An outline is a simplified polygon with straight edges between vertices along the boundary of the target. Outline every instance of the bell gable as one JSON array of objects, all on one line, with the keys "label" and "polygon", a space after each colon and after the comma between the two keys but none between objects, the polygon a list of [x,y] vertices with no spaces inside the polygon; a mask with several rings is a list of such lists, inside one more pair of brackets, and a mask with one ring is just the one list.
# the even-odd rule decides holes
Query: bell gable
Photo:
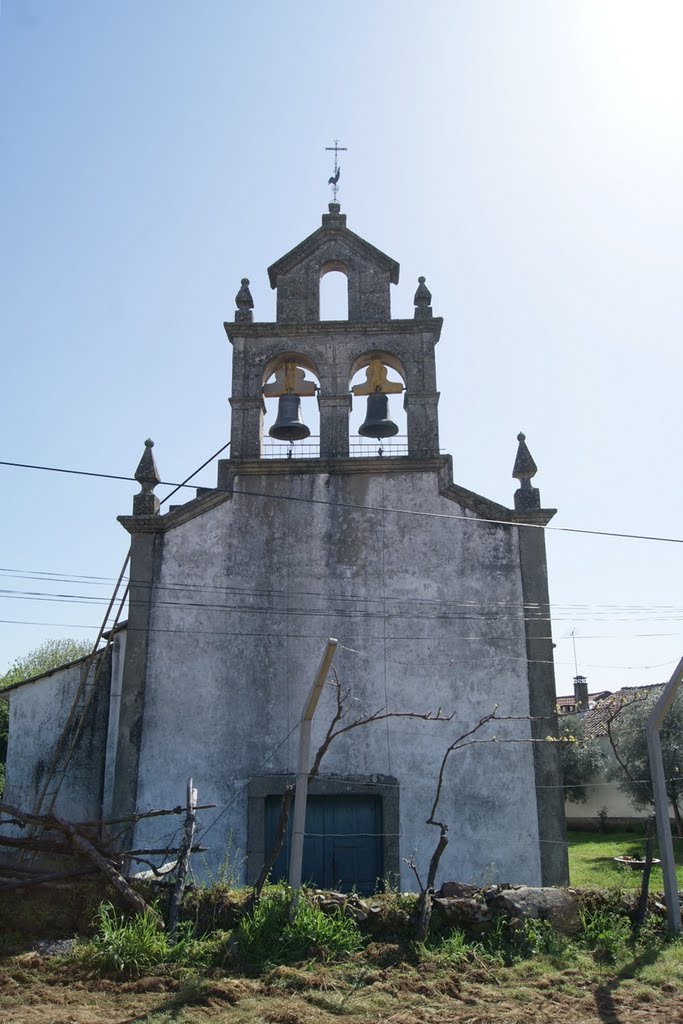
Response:
[{"label": "bell gable", "polygon": [[329,203],[329,214],[323,215],[323,225],[268,268],[271,287],[277,290],[277,323],[311,323],[320,321],[320,280],[329,271],[340,271],[346,275],[348,282],[348,308],[350,321],[367,322],[390,319],[390,285],[399,282],[399,264],[394,260],[346,227],[346,215],[339,213],[339,204]]}]

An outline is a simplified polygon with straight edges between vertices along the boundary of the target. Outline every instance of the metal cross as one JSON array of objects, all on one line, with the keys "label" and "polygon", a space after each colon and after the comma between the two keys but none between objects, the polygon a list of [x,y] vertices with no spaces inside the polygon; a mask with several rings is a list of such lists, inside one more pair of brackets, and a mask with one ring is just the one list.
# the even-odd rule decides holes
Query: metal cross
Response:
[{"label": "metal cross", "polygon": [[334,175],[328,179],[328,184],[332,185],[333,201],[336,202],[338,189],[338,183],[340,175],[340,169],[338,165],[338,152],[343,151],[347,151],[347,147],[343,147],[339,146],[339,140],[335,138],[333,147],[325,147],[326,151],[333,151],[335,155],[334,160]]}]

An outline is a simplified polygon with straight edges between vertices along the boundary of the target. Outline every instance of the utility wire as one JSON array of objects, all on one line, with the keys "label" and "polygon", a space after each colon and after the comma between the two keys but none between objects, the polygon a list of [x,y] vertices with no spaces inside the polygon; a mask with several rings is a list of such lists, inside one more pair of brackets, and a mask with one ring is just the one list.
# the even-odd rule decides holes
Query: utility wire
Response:
[{"label": "utility wire", "polygon": [[[563,615],[539,608],[509,610],[507,605],[487,611],[467,607],[460,609],[447,601],[426,602],[416,609],[399,607],[413,604],[409,598],[387,598],[387,602],[398,604],[399,608],[335,608],[335,604],[345,599],[321,594],[312,596],[319,600],[329,602],[323,607],[278,607],[277,603],[263,604],[239,604],[209,601],[173,600],[156,599],[155,608],[192,608],[206,610],[235,611],[245,614],[332,616],[343,619],[395,618],[451,620],[456,621],[493,621],[536,622],[552,618],[553,622],[568,621],[612,622],[683,622],[683,615],[670,615],[652,614],[645,616],[592,616],[582,619],[574,613]],[[97,606],[108,601],[106,596],[61,593],[0,588],[0,599],[75,604]],[[262,594],[244,591],[241,596],[262,600]],[[371,603],[374,599],[357,598],[354,602]],[[286,596],[278,592],[273,592],[278,600],[286,600]],[[536,610],[538,614],[524,615],[523,610],[532,611]],[[129,601],[129,607],[147,602]],[[429,608],[430,604],[441,606],[447,610]],[[154,585],[154,590],[162,590],[170,588]],[[294,596],[308,596],[294,593]]]},{"label": "utility wire", "polygon": [[[267,631],[210,630],[176,627],[140,627],[144,632],[155,633],[170,633],[175,634],[188,633],[199,636],[257,637],[280,641],[286,639],[321,639],[321,633],[295,633]],[[489,636],[473,635],[471,636],[452,636],[448,638],[458,642],[499,642],[522,644],[526,642],[526,636]],[[90,624],[41,622],[28,620],[0,619],[0,623],[11,624],[56,626],[68,628],[96,629],[100,627]],[[385,638],[390,641],[403,641],[437,643],[443,645],[442,638],[408,635],[393,635]],[[679,637],[681,633],[638,633],[629,634],[628,638]],[[618,634],[586,635],[585,639],[625,639]],[[383,636],[363,638],[365,642],[382,643]],[[534,638],[540,640],[553,640],[552,635]],[[132,634],[136,628],[126,624],[125,629]]]},{"label": "utility wire", "polygon": [[[231,493],[243,496],[308,503],[360,511],[380,512],[459,521],[470,523],[509,526],[577,534],[670,543],[683,544],[683,538],[670,537],[581,528],[552,526],[515,520],[475,517],[454,514],[355,504],[350,502],[342,502],[259,491],[255,492],[232,488]],[[132,477],[21,463],[0,460],[0,465],[13,467],[129,481],[135,481]],[[172,486],[176,489],[187,486],[186,482],[179,484],[166,483],[167,486]]]},{"label": "utility wire", "polygon": [[[558,613],[570,613],[573,617],[582,613],[591,613],[589,621],[596,621],[597,616],[612,611],[650,613],[644,621],[650,621],[664,612],[676,613],[662,618],[683,616],[683,606],[668,604],[631,604],[627,605],[591,603],[564,603],[551,601],[550,605],[538,602],[528,602],[459,600],[455,598],[426,598],[387,593],[386,601],[405,602],[413,605],[470,609],[475,611],[479,608],[547,611],[549,606],[552,610],[552,618],[557,621]],[[233,585],[201,584],[167,580],[163,583],[156,582],[152,585],[156,591],[195,591],[208,594],[227,594],[245,597],[279,597],[286,599],[287,593],[281,588],[258,588]],[[23,579],[46,583],[71,583],[103,587],[114,581],[114,577],[88,577],[83,574],[7,569],[0,568],[0,579]],[[290,596],[368,604],[382,604],[384,598],[375,598],[353,592],[298,590],[290,590]],[[54,597],[54,591],[31,592],[17,588],[6,588],[0,592],[8,595],[35,593]],[[124,577],[125,581],[136,586],[149,586],[149,580],[134,580]],[[81,598],[86,601],[86,595],[62,595]],[[95,594],[94,601],[102,601],[104,597]],[[623,616],[624,621],[633,619],[633,615]],[[572,638],[570,633],[564,639]],[[616,621],[612,616],[608,621]]]},{"label": "utility wire", "polygon": [[[53,467],[30,464],[25,464],[0,460],[0,465],[21,468],[67,474],[131,482],[136,482],[135,477],[88,471],[83,471],[59,467]],[[177,484],[167,481],[161,481],[158,486],[171,486],[177,488],[189,486],[186,484]]]}]

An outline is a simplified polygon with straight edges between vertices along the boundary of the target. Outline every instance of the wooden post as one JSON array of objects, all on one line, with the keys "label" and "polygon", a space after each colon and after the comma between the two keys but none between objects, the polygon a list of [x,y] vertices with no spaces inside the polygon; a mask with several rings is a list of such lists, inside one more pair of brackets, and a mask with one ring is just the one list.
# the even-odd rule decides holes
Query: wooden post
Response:
[{"label": "wooden post", "polygon": [[312,719],[338,644],[337,639],[330,638],[321,660],[319,668],[303,711],[300,727],[297,776],[294,805],[289,872],[289,885],[295,890],[292,907],[296,907],[301,880],[308,781]]},{"label": "wooden post", "polygon": [[669,708],[683,680],[683,658],[682,658],[654,708],[646,724],[646,732],[655,807],[657,830],[664,885],[668,925],[671,932],[676,935],[681,932],[681,915],[669,812],[669,807],[659,730]]},{"label": "wooden post", "polygon": [[169,931],[172,936],[177,928],[180,910],[193,842],[196,824],[197,790],[193,788],[193,781],[191,777],[187,782],[187,791],[186,804],[187,810],[184,828],[184,835],[178,856],[176,880],[169,904]]},{"label": "wooden post", "polygon": [[640,931],[647,917],[647,906],[651,873],[653,864],[654,828],[654,821],[649,817],[646,827],[645,854],[645,861],[638,905],[634,919],[633,918],[635,932]]}]

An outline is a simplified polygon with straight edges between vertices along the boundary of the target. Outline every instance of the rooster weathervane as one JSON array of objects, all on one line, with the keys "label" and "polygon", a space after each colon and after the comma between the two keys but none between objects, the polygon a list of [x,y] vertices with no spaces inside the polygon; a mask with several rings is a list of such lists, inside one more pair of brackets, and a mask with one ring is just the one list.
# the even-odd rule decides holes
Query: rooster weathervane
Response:
[{"label": "rooster weathervane", "polygon": [[340,176],[340,168],[338,164],[338,152],[347,151],[347,147],[339,146],[339,140],[335,138],[333,147],[325,147],[326,151],[333,151],[335,155],[334,158],[334,173],[328,180],[328,184],[332,186],[333,198],[333,202],[337,201],[338,184]]}]

